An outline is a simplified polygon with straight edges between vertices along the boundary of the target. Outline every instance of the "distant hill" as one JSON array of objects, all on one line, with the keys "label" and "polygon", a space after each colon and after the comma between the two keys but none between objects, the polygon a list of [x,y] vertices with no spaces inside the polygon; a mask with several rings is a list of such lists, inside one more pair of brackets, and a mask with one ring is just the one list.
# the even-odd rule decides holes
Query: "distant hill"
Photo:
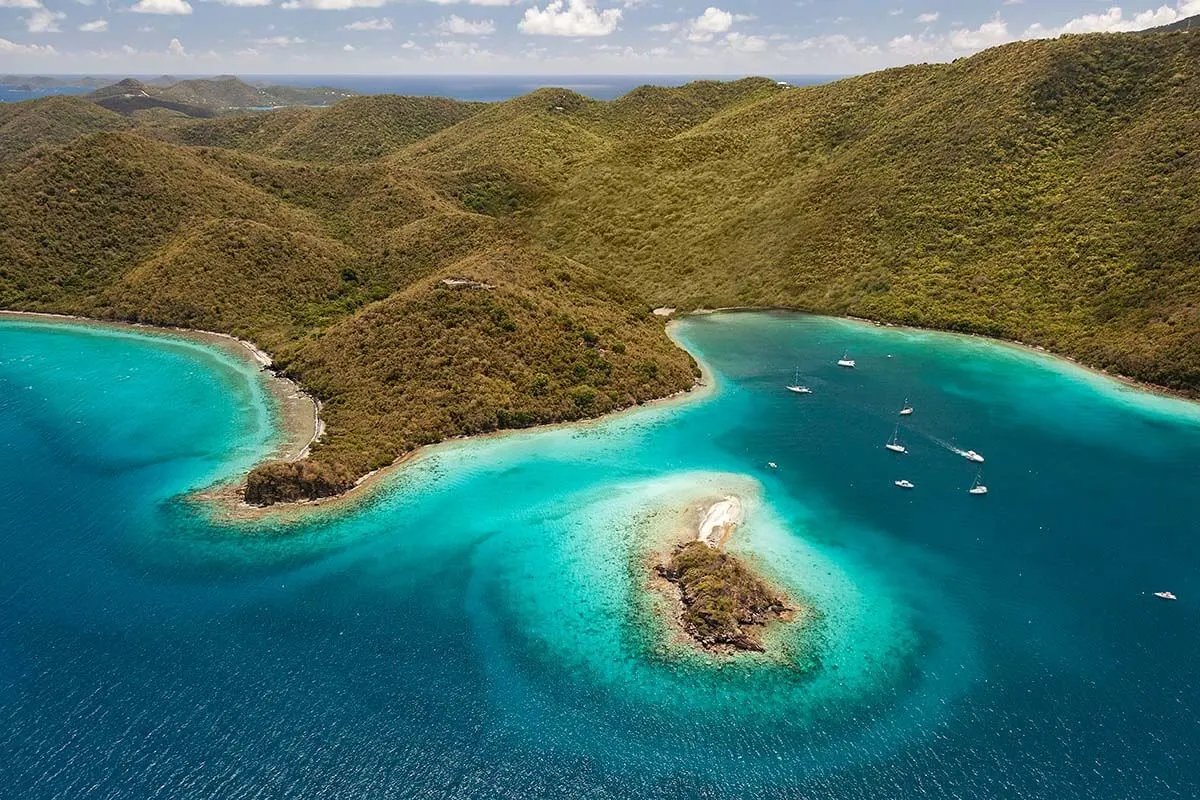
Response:
[{"label": "distant hill", "polygon": [[47,146],[67,143],[85,134],[106,131],[125,130],[132,124],[123,117],[76,97],[66,96],[53,96],[20,103],[0,104],[0,172],[8,161],[38,145]]},{"label": "distant hill", "polygon": [[246,90],[223,79],[168,92],[128,81],[96,93],[95,103],[63,97],[0,108],[0,306],[231,331],[265,346],[285,371],[322,398],[329,434],[305,463],[255,469],[247,495],[261,503],[330,494],[423,444],[456,435],[592,416],[691,386],[694,366],[667,338],[653,307],[779,306],[1017,339],[1165,387],[1200,395],[1200,99],[1200,36],[1176,33],[1091,35],[1008,44],[950,64],[908,66],[817,86],[786,88],[762,79],[636,90],[610,103],[551,88],[493,105],[386,96],[350,98],[332,106],[178,119],[163,105],[120,116],[96,105],[145,97],[160,103],[244,102]]},{"label": "distant hill", "polygon": [[166,83],[174,79],[165,76],[147,84],[131,77],[100,88],[83,97],[123,116],[152,109],[162,109],[192,118],[208,118],[231,111],[299,106],[326,106],[354,96],[354,92],[326,87],[308,88],[285,86],[255,87],[229,75],[211,79],[192,79]]},{"label": "distant hill", "polygon": [[32,76],[26,75],[2,75],[0,79],[0,87],[27,90],[43,89],[101,87],[111,82],[104,78],[79,77]]}]

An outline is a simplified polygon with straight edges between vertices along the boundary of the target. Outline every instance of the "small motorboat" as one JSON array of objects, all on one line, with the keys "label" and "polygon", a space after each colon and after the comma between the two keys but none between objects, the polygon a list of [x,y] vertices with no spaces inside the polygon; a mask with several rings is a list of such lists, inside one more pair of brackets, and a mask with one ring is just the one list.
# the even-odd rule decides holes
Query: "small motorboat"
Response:
[{"label": "small motorboat", "polygon": [[985,495],[989,492],[987,486],[981,483],[981,473],[976,475],[976,477],[971,487],[968,491],[969,494],[976,495]]},{"label": "small motorboat", "polygon": [[1174,601],[1178,599],[1171,591],[1163,591],[1161,592],[1154,592],[1153,595],[1162,599]]},{"label": "small motorboat", "polygon": [[973,450],[960,451],[960,454],[965,458],[973,462],[982,463],[985,461],[984,457],[980,454]]},{"label": "small motorboat", "polygon": [[798,368],[797,369],[793,384],[785,386],[788,391],[799,394],[812,394],[812,390],[810,388],[799,383]]},{"label": "small motorboat", "polygon": [[893,435],[889,441],[885,444],[885,448],[897,453],[906,453],[907,451],[906,447],[899,443],[898,438],[898,432],[899,426],[897,425]]},{"label": "small motorboat", "polygon": [[848,357],[848,351],[842,355],[844,356],[837,362],[838,367],[852,368],[856,368],[856,362]]},{"label": "small motorboat", "polygon": [[771,469],[777,469],[777,465],[776,462],[768,462],[767,466]]},{"label": "small motorboat", "polygon": [[901,479],[894,482],[895,485],[903,489],[912,489],[916,487],[912,482],[905,479]]}]

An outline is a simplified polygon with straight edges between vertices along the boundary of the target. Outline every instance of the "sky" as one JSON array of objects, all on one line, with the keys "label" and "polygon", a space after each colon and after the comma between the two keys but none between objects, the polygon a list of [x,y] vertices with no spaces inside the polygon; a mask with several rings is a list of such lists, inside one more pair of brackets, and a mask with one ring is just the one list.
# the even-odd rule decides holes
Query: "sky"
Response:
[{"label": "sky", "polygon": [[467,74],[699,74],[710,75],[853,74],[909,63],[947,61],[1013,40],[1092,32],[1137,30],[1200,14],[1200,0],[1169,0],[1160,6],[1141,0],[1120,7],[1094,0],[706,0],[702,2],[643,0],[0,0],[0,73],[79,74]]}]

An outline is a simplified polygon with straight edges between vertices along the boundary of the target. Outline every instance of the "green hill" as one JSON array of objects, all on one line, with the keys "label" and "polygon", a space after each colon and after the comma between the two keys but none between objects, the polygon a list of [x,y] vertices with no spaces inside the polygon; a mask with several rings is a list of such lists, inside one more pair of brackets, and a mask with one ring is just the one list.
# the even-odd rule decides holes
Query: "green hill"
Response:
[{"label": "green hill", "polygon": [[263,503],[337,493],[366,472],[439,438],[596,415],[691,386],[694,365],[666,336],[651,307],[783,306],[1020,339],[1171,388],[1200,393],[1200,38],[1181,33],[1101,35],[1012,44],[949,64],[906,67],[812,87],[784,88],[762,79],[638,90],[609,103],[550,88],[503,103],[477,104],[427,98],[360,97],[336,105],[196,120],[122,118],[80,101],[25,103],[0,112],[0,306],[203,327],[251,338],[324,402],[329,434],[306,463],[264,466],[251,475],[246,496]]},{"label": "green hill", "polygon": [[84,134],[127,129],[131,124],[118,115],[78,98],[67,96],[51,96],[45,98],[19,103],[0,103],[0,169],[21,154],[37,146],[65,144]]}]

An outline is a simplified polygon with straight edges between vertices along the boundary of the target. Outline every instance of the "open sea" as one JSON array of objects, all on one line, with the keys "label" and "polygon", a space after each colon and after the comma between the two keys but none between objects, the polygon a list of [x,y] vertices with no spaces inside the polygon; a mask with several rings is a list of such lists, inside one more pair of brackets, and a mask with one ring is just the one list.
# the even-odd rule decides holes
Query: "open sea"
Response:
[{"label": "open sea", "polygon": [[[678,86],[697,80],[709,79],[728,81],[742,76],[666,75],[571,76],[449,75],[390,75],[386,76],[352,75],[248,75],[241,78],[256,85],[285,85],[305,87],[326,86],[354,91],[363,94],[390,94],[447,97],[464,101],[502,101],[546,87],[566,88],[595,99],[606,100],[615,99],[642,85]],[[0,102],[16,102],[54,94],[83,94],[93,91],[91,87],[68,86],[28,90],[0,86]],[[797,85],[813,85],[836,80],[838,76],[818,75],[783,75],[771,77]],[[157,75],[136,76],[143,81],[153,80]],[[128,75],[112,75],[111,82],[115,83]]]},{"label": "open sea", "polygon": [[[1200,406],[1136,390],[1032,351],[978,339],[796,314],[756,313],[690,317],[674,333],[715,375],[712,391],[594,422],[449,444],[430,449],[362,502],[288,522],[217,523],[185,493],[241,472],[276,445],[275,410],[254,366],[201,344],[133,331],[11,320],[0,323],[0,790],[12,798],[687,798],[1156,800],[1200,797]],[[645,540],[684,506],[727,491],[746,498],[748,518],[731,545],[816,612],[809,625],[780,627],[771,641],[780,656],[717,662],[669,647],[643,599]],[[900,425],[904,456],[884,450],[906,398],[916,411]],[[966,494],[979,469],[954,448],[979,450],[988,496]],[[813,395],[786,392],[796,369]],[[845,351],[859,364],[853,371],[834,365]]]}]

